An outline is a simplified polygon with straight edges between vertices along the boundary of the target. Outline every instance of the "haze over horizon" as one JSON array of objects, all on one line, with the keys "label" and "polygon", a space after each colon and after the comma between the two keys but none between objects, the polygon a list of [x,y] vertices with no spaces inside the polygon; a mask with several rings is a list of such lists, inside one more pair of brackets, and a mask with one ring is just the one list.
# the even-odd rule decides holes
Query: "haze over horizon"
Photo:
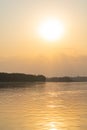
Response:
[{"label": "haze over horizon", "polygon": [[[21,73],[38,74],[43,74],[47,76],[79,76],[79,75],[83,76],[87,76],[87,0],[66,0],[68,1],[62,0],[28,0],[16,0],[14,1],[10,0],[0,0],[0,72],[17,72]],[[48,40],[44,38],[46,34],[46,30],[44,31],[45,35],[43,35],[43,30],[41,30],[42,32],[42,37],[38,34],[38,30],[41,24],[43,26],[41,29],[44,27],[44,22],[45,24],[46,19],[50,19],[54,20],[59,21],[64,25],[64,33],[63,35],[62,33],[60,38],[53,41]],[[56,29],[54,32],[54,36],[57,34]],[[50,39],[52,35],[49,37],[49,34],[48,36]]]}]

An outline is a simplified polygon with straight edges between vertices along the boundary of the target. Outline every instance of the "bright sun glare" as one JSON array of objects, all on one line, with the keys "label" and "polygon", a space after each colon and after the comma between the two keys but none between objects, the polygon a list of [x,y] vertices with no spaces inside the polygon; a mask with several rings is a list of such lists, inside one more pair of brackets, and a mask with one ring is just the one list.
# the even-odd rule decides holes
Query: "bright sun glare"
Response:
[{"label": "bright sun glare", "polygon": [[40,24],[39,29],[39,34],[44,40],[53,41],[54,41],[61,38],[63,36],[64,32],[64,27],[62,23],[63,22],[61,22],[57,20],[54,20],[50,19],[45,21],[44,21]]}]

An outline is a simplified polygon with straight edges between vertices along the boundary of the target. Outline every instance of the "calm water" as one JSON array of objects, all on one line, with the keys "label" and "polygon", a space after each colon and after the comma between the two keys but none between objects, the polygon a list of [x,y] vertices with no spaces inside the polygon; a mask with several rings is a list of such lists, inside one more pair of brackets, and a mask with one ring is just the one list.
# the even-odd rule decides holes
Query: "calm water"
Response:
[{"label": "calm water", "polygon": [[0,130],[87,130],[87,83],[35,83],[30,83],[32,84],[26,83],[0,83]]}]

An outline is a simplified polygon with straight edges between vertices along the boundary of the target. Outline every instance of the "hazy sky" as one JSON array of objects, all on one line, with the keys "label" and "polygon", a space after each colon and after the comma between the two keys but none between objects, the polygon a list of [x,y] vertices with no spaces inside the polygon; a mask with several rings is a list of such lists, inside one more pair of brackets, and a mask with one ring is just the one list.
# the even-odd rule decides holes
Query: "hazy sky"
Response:
[{"label": "hazy sky", "polygon": [[[87,75],[87,0],[0,0],[0,71],[3,72],[20,72],[36,74],[44,74],[48,76],[54,76],[75,75]],[[65,29],[65,32],[62,38],[55,41],[49,42],[43,39],[43,41],[41,38],[38,34],[38,29],[40,24],[47,18],[57,19],[61,21],[64,25]]]}]

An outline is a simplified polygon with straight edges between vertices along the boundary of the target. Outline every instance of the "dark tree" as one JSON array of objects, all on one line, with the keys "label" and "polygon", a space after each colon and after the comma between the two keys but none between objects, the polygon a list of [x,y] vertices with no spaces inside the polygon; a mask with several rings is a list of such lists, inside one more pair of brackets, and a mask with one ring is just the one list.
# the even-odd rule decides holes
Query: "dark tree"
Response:
[{"label": "dark tree", "polygon": [[42,75],[31,75],[27,74],[15,73],[0,73],[0,82],[38,82],[36,81],[41,82],[45,82],[46,81],[46,77]]}]

